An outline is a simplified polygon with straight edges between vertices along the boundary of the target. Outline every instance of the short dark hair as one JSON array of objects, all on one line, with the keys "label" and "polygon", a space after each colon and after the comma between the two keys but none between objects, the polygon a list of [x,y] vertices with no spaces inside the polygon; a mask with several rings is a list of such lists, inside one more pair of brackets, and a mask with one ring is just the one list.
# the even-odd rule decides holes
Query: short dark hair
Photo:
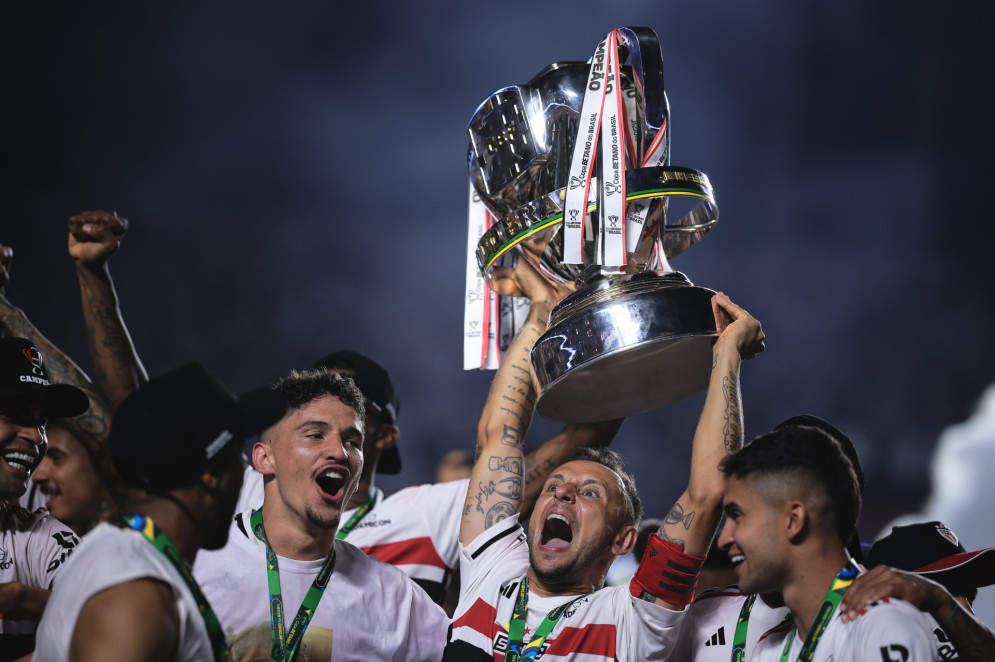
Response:
[{"label": "short dark hair", "polygon": [[819,488],[826,500],[825,529],[834,532],[844,544],[854,530],[859,514],[861,499],[857,478],[852,465],[838,442],[822,429],[808,426],[787,426],[762,435],[733,455],[725,458],[719,466],[725,475],[742,479],[754,474],[762,477],[779,476],[793,476]]},{"label": "short dark hair", "polygon": [[643,507],[632,475],[624,470],[624,461],[619,454],[605,447],[597,447],[595,448],[582,448],[575,451],[567,461],[588,461],[602,465],[614,472],[621,479],[626,509],[626,516],[623,525],[628,526],[636,526],[642,519]]},{"label": "short dark hair", "polygon": [[360,420],[365,420],[365,408],[363,395],[349,376],[321,369],[302,371],[292,370],[289,375],[276,383],[273,388],[284,395],[289,410],[298,410],[317,398],[325,396],[333,396],[355,411]]}]

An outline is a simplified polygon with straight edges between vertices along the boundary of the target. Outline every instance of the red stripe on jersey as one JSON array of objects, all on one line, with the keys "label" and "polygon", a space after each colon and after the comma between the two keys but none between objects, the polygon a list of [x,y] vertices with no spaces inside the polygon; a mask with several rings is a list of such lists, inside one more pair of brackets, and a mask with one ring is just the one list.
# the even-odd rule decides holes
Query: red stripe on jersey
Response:
[{"label": "red stripe on jersey", "polygon": [[602,656],[608,659],[617,659],[616,646],[616,628],[614,624],[591,624],[580,627],[567,627],[550,642],[547,654],[563,656],[574,654],[584,654]]},{"label": "red stripe on jersey", "polygon": [[409,565],[413,564],[431,566],[446,570],[446,565],[437,552],[430,537],[421,537],[360,548],[366,553],[392,565]]},{"label": "red stripe on jersey", "polygon": [[484,635],[493,641],[495,635],[499,632],[504,632],[504,628],[500,627],[495,621],[496,617],[496,608],[486,603],[483,599],[478,598],[465,614],[458,619],[454,620],[452,624],[452,628],[467,627]]}]

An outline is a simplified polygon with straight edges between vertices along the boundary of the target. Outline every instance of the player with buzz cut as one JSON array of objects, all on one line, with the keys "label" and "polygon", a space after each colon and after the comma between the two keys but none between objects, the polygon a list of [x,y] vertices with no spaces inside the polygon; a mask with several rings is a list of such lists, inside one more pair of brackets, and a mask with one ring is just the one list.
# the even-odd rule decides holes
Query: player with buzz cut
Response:
[{"label": "player with buzz cut", "polygon": [[758,322],[720,293],[712,299],[719,334],[713,348],[713,366],[703,412],[693,443],[689,486],[670,510],[629,585],[604,588],[610,563],[633,548],[642,507],[632,478],[623,471],[618,456],[607,450],[582,452],[578,458],[554,468],[540,493],[526,535],[516,515],[523,494],[522,441],[533,414],[535,391],[529,365],[529,349],[546,328],[549,312],[562,293],[544,280],[522,259],[511,276],[532,302],[528,319],[511,345],[494,380],[478,429],[477,455],[464,506],[461,527],[461,593],[443,660],[542,659],[549,661],[574,659],[635,661],[665,659],[686,607],[693,597],[696,579],[719,518],[724,482],[718,464],[741,445],[742,431],[739,378],[740,361],[763,350],[763,334]]}]

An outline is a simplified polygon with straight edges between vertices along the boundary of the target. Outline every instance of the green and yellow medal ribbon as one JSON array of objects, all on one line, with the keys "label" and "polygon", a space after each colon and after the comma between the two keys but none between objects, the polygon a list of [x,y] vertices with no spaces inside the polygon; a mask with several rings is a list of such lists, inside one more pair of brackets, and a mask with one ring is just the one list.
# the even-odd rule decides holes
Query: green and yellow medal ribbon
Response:
[{"label": "green and yellow medal ribbon", "polygon": [[307,592],[298,611],[291,624],[289,630],[285,629],[285,617],[282,599],[277,556],[267,541],[263,525],[261,510],[256,510],[251,516],[250,525],[254,534],[265,545],[270,605],[271,627],[272,631],[271,662],[288,662],[292,660],[322,596],[334,569],[335,559],[334,544]]},{"label": "green and yellow medal ribbon", "polygon": [[195,580],[189,566],[176,547],[154,522],[151,518],[139,515],[122,515],[113,522],[121,528],[130,528],[138,532],[156,548],[177,570],[193,596],[206,627],[216,662],[228,661],[228,647],[219,620]]},{"label": "green and yellow medal ribbon", "polygon": [[[851,559],[840,571],[825,596],[797,659],[798,662],[810,662],[813,658],[816,647],[832,618],[845,593],[859,574],[859,569]],[[787,662],[789,654],[797,630],[793,626],[788,635],[780,658],[781,662]]]},{"label": "green and yellow medal ribbon", "polygon": [[505,658],[506,662],[518,662],[522,660],[537,660],[541,657],[543,644],[559,619],[569,607],[585,596],[580,596],[551,610],[542,621],[527,645],[523,644],[527,610],[529,580],[526,576],[521,583],[509,627],[508,642],[508,648]]},{"label": "green and yellow medal ribbon", "polygon": [[373,508],[375,501],[375,490],[371,487],[370,491],[366,499],[357,509],[346,523],[346,524],[339,529],[336,534],[336,539],[345,539],[349,534],[369,512]]}]

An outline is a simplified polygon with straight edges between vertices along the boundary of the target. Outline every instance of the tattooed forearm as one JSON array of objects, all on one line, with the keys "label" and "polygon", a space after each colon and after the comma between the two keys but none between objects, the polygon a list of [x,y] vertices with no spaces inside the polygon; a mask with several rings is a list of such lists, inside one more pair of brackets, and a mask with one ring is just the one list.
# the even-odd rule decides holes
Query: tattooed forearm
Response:
[{"label": "tattooed forearm", "polygon": [[480,483],[479,487],[481,495],[486,498],[496,494],[505,498],[517,501],[521,499],[521,489],[522,485],[521,478],[515,477],[509,477],[496,483],[491,481],[486,484]]},{"label": "tattooed forearm", "polygon": [[679,524],[686,530],[690,529],[691,524],[695,518],[696,512],[692,511],[685,513],[680,503],[676,503],[668,513],[664,519],[663,524]]},{"label": "tattooed forearm", "polygon": [[974,617],[969,614],[958,604],[951,600],[951,604],[937,611],[935,618],[956,649],[960,660],[967,662],[990,660],[991,653],[995,648],[995,633]]},{"label": "tattooed forearm", "polygon": [[531,482],[540,480],[546,474],[552,470],[555,465],[554,461],[550,458],[546,458],[541,464],[531,459],[531,456],[526,456],[526,466],[527,472],[525,476],[526,485]]},{"label": "tattooed forearm", "polygon": [[502,444],[509,446],[516,447],[516,448],[520,446],[520,439],[519,430],[515,426],[504,424],[502,434],[500,440]]},{"label": "tattooed forearm", "polygon": [[722,379],[722,391],[725,404],[725,409],[723,413],[723,437],[726,453],[731,455],[737,452],[741,447],[743,438],[741,404],[737,373],[733,371]]},{"label": "tattooed forearm", "polygon": [[504,458],[494,457],[488,458],[488,469],[494,471],[503,470],[522,476],[522,458],[518,456],[509,456]]},{"label": "tattooed forearm", "polygon": [[666,531],[662,525],[657,532],[657,534],[660,538],[666,541],[679,545],[683,548],[685,545],[685,539],[671,537]]},{"label": "tattooed forearm", "polygon": [[499,502],[493,506],[487,511],[485,519],[485,527],[489,528],[495,524],[514,515],[516,511],[512,504],[505,502]]}]

